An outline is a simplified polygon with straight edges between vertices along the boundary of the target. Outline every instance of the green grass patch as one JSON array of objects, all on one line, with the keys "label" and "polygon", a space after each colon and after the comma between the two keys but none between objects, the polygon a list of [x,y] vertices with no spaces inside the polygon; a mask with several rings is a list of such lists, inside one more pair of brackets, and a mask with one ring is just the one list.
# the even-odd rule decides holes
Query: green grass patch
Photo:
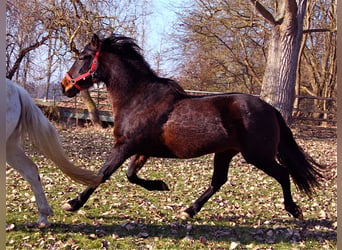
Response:
[{"label": "green grass patch", "polygon": [[[159,159],[151,158],[138,175],[144,178],[164,180],[170,187],[170,192],[151,192],[128,182],[125,174],[127,163],[121,168],[93,194],[84,207],[75,213],[65,212],[60,207],[64,202],[75,197],[84,187],[68,179],[49,161],[30,150],[28,152],[38,164],[47,199],[54,210],[54,215],[50,217],[51,227],[41,230],[33,227],[38,218],[37,209],[30,186],[13,170],[7,169],[6,198],[6,223],[15,225],[13,229],[7,232],[6,249],[170,249],[219,249],[335,249],[337,220],[336,207],[336,140],[315,141],[311,139],[306,151],[315,151],[315,159],[328,165],[331,178],[323,183],[323,187],[319,189],[314,197],[310,199],[292,187],[294,199],[303,208],[305,221],[298,221],[288,216],[284,209],[280,185],[261,171],[245,163],[240,156],[235,157],[230,167],[229,181],[211,198],[194,218],[183,222],[176,215],[187,208],[209,185],[212,173],[212,155],[189,160]],[[90,128],[74,131],[60,130],[63,143],[70,158],[77,164],[95,170],[100,168],[110,151],[112,143],[111,130],[94,130]],[[324,154],[319,154],[315,145],[319,145]],[[306,145],[308,141],[300,140],[300,145]]]}]

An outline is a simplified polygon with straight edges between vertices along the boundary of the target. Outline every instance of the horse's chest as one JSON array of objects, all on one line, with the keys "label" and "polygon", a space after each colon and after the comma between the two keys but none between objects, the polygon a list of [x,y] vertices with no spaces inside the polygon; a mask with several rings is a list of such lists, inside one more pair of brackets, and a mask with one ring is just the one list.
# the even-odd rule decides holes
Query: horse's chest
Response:
[{"label": "horse's chest", "polygon": [[160,136],[162,131],[162,125],[165,119],[163,116],[154,112],[148,112],[143,114],[138,112],[131,112],[124,117],[124,119],[119,119],[116,121],[114,121],[115,126],[114,129],[114,135],[118,143],[129,143],[134,144],[134,147],[141,147],[139,146],[148,142],[153,142],[153,144],[158,144],[160,140]]}]

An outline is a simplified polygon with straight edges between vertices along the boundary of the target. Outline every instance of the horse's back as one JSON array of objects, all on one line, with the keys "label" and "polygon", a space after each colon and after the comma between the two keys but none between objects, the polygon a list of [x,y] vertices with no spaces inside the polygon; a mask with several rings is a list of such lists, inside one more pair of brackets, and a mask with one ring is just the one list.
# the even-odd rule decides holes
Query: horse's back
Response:
[{"label": "horse's back", "polygon": [[246,144],[255,143],[259,143],[266,137],[277,137],[278,130],[274,108],[257,97],[250,95],[235,93],[233,94],[225,94],[186,98],[176,103],[173,110],[163,128],[163,137],[166,144],[178,157],[183,158],[193,157],[209,153],[230,150],[243,151]]},{"label": "horse's back", "polygon": [[168,121],[170,123],[177,123],[180,125],[199,126],[203,131],[202,132],[218,129],[217,125],[221,123],[225,129],[231,129],[236,126],[242,126],[246,130],[255,129],[259,126],[269,126],[267,123],[275,121],[276,117],[275,109],[270,105],[262,100],[258,97],[252,95],[237,93],[233,93],[229,94],[223,94],[211,95],[199,97],[193,96],[183,99],[176,103]]},{"label": "horse's back", "polygon": [[202,113],[203,109],[220,116],[222,120],[228,127],[230,123],[234,123],[234,125],[242,126],[247,133],[250,130],[261,129],[259,128],[264,127],[273,126],[269,123],[272,123],[276,121],[276,110],[269,104],[262,100],[258,97],[253,95],[238,93],[226,93],[228,94],[223,94],[204,96],[196,100],[196,98],[191,101],[193,106]]}]

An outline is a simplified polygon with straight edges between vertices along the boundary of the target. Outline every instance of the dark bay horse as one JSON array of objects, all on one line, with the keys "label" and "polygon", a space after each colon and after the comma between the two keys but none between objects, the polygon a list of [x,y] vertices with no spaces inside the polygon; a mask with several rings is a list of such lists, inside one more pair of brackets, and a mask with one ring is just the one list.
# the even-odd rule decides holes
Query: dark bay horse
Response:
[{"label": "dark bay horse", "polygon": [[[127,172],[128,180],[149,190],[170,190],[162,180],[147,180],[139,178],[137,174],[150,157],[187,158],[197,157],[205,154],[214,153],[214,169],[212,179],[208,189],[183,213],[192,218],[216,191],[226,182],[231,159],[240,152],[246,161],[260,169],[280,183],[283,192],[285,209],[296,218],[303,219],[302,211],[292,198],[290,187],[290,175],[298,188],[310,196],[322,177],[322,166],[317,163],[298,146],[291,131],[278,111],[270,105],[258,98],[251,95],[236,93],[205,96],[200,97],[188,95],[174,80],[158,77],[141,55],[140,49],[131,38],[113,35],[101,41],[95,34],[61,82],[63,93],[69,97],[75,96],[79,91],[91,87],[94,82],[104,82],[111,97],[114,117],[114,145],[111,153],[99,172],[104,183],[127,159],[133,156]],[[89,187],[67,204],[63,208],[73,212],[82,207],[96,188]]]}]

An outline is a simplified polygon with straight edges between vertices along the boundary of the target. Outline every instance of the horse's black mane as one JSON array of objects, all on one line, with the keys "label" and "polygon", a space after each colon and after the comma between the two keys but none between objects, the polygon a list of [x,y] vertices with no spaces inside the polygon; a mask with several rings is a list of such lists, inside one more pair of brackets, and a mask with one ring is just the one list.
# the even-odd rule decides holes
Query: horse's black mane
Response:
[{"label": "horse's black mane", "polygon": [[141,53],[141,49],[136,43],[135,39],[120,35],[114,34],[102,40],[102,50],[108,52],[115,54],[121,58],[124,61],[131,65],[134,65],[135,69],[139,70],[143,75],[148,76],[150,81],[158,81],[159,83],[166,84],[172,87],[174,90],[183,95],[185,95],[184,89],[175,81],[171,79],[159,77],[150,66],[146,61]]},{"label": "horse's black mane", "polygon": [[141,49],[136,43],[134,39],[125,36],[113,34],[109,37],[105,38],[102,43],[102,50],[115,54],[121,57],[125,61],[129,62],[137,67],[141,70],[145,71],[152,76],[157,77],[156,73],[152,70],[150,66],[146,61],[141,53]]}]

